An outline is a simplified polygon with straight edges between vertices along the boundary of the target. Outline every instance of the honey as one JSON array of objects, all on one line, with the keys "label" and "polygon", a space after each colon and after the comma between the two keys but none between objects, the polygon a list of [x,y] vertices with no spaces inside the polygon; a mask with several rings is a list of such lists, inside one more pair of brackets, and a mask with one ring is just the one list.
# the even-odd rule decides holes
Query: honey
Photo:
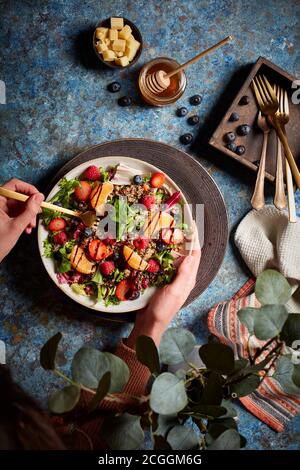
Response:
[{"label": "honey", "polygon": [[159,94],[154,94],[147,85],[146,80],[147,76],[161,70],[168,73],[180,66],[175,60],[164,57],[153,59],[153,60],[144,65],[140,72],[139,79],[139,86],[141,94],[146,102],[154,106],[167,106],[177,101],[181,97],[185,90],[187,81],[184,71],[179,72],[170,78],[170,84],[168,88]]}]

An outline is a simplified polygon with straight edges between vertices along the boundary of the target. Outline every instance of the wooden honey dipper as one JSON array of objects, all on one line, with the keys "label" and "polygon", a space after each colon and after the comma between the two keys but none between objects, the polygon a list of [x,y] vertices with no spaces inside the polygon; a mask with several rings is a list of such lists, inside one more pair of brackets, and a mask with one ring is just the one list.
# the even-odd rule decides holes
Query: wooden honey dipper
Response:
[{"label": "wooden honey dipper", "polygon": [[191,59],[174,70],[168,73],[162,70],[158,70],[158,71],[148,75],[146,78],[146,83],[149,90],[154,94],[158,94],[163,92],[169,87],[170,83],[170,78],[188,66],[194,63],[204,56],[227,43],[234,38],[233,36],[229,36],[216,44],[205,50],[200,53]]}]

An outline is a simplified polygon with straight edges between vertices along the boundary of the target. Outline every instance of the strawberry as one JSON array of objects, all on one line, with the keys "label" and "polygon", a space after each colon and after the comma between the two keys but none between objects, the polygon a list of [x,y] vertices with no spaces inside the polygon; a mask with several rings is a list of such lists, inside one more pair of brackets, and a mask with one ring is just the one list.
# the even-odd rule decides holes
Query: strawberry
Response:
[{"label": "strawberry", "polygon": [[117,298],[121,301],[124,301],[129,299],[134,289],[134,287],[131,282],[127,279],[124,279],[118,283],[115,294]]},{"label": "strawberry", "polygon": [[146,238],[142,236],[139,237],[133,241],[133,243],[136,249],[145,249],[147,248],[149,244],[149,240]]},{"label": "strawberry", "polygon": [[169,244],[179,244],[183,242],[184,240],[184,234],[181,229],[176,228],[174,229],[163,229],[162,232],[162,239],[164,243]]},{"label": "strawberry", "polygon": [[101,260],[106,258],[112,254],[112,249],[106,245],[100,240],[98,239],[94,239],[89,243],[88,247],[88,251],[91,258],[95,261],[101,261]]},{"label": "strawberry", "polygon": [[150,210],[156,205],[156,201],[154,196],[152,195],[146,195],[142,197],[141,202],[148,210]]},{"label": "strawberry", "polygon": [[54,233],[53,239],[54,243],[59,245],[63,245],[68,241],[68,237],[66,233],[62,231],[55,234]]},{"label": "strawberry", "polygon": [[154,174],[153,174],[150,180],[150,185],[155,188],[159,188],[164,184],[165,180],[165,175],[162,173],[158,172]]},{"label": "strawberry", "polygon": [[105,261],[101,263],[99,267],[100,271],[104,276],[108,276],[113,273],[114,269],[115,271],[115,266],[113,261]]},{"label": "strawberry", "polygon": [[65,220],[62,218],[59,217],[52,219],[50,223],[49,224],[49,230],[54,231],[59,231],[63,230],[66,226],[67,225]]},{"label": "strawberry", "polygon": [[148,262],[148,266],[147,271],[151,273],[157,273],[160,269],[160,264],[154,259],[150,259]]},{"label": "strawberry", "polygon": [[83,174],[83,178],[88,180],[95,181],[100,179],[101,175],[101,173],[98,167],[94,165],[91,165],[85,170]]},{"label": "strawberry", "polygon": [[108,235],[102,240],[106,245],[113,246],[116,244],[116,240],[113,236],[109,234],[110,235]]},{"label": "strawberry", "polygon": [[75,194],[75,198],[80,201],[83,202],[87,201],[89,199],[91,192],[91,188],[90,184],[86,181],[81,181],[79,185],[76,187],[74,192]]}]

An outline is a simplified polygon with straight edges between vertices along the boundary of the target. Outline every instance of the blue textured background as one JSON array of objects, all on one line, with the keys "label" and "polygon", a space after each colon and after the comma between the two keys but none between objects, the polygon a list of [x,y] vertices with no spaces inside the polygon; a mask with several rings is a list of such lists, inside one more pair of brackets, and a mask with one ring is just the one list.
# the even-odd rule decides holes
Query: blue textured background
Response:
[{"label": "blue textured background", "polygon": [[[283,0],[247,1],[186,1],[114,0],[105,2],[76,0],[48,1],[37,0],[17,1],[0,1],[1,11],[1,79],[5,81],[7,90],[7,105],[1,105],[1,182],[15,176],[42,187],[56,170],[85,147],[108,140],[126,137],[146,137],[179,146],[178,136],[189,129],[186,121],[175,117],[174,112],[178,105],[163,109],[142,107],[135,83],[136,73],[144,62],[159,55],[167,55],[181,62],[229,34],[234,34],[236,42],[188,69],[188,88],[178,104],[187,105],[189,96],[195,93],[203,94],[203,101],[199,109],[202,135],[208,131],[221,106],[229,102],[231,77],[239,68],[263,55],[298,77],[300,73],[298,20],[300,13],[300,2]],[[60,382],[39,368],[39,349],[46,339],[59,330],[64,334],[64,352],[59,359],[63,367],[78,348],[85,344],[101,347],[111,347],[130,330],[130,325],[111,324],[92,321],[80,313],[80,308],[75,306],[56,289],[44,271],[38,256],[34,238],[23,238],[1,266],[0,283],[1,315],[0,336],[7,344],[7,358],[17,380],[34,396],[43,402],[48,393]],[[101,66],[91,49],[88,36],[97,21],[113,15],[126,17],[137,24],[143,35],[145,47],[139,63],[132,69],[119,72]],[[247,272],[230,241],[224,262],[216,278],[204,294],[190,306],[179,313],[173,324],[189,327],[201,342],[207,338],[206,315],[209,308],[216,302],[230,297],[247,279]],[[247,183],[240,168],[221,165],[220,157],[212,156],[197,144],[192,151],[214,178],[225,197],[232,230],[249,209],[252,185]],[[239,407],[240,429],[248,441],[248,448],[264,449],[268,448],[299,449],[300,417],[294,419],[282,434],[277,434]],[[135,104],[125,110],[116,105],[116,96],[106,92],[106,85],[114,79],[121,80],[123,93],[133,97]]]}]

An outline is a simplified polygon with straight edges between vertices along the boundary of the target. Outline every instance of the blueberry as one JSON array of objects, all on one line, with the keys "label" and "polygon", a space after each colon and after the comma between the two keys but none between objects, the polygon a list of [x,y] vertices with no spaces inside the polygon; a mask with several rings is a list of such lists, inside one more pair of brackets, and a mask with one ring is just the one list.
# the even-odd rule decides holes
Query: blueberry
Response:
[{"label": "blueberry", "polygon": [[180,107],[182,108],[178,108],[176,111],[176,115],[179,117],[183,117],[187,115],[186,114],[188,113],[188,111],[186,107]]},{"label": "blueberry", "polygon": [[242,96],[242,97],[239,102],[239,105],[248,105],[250,101],[250,97],[246,95]]},{"label": "blueberry", "polygon": [[134,184],[140,185],[143,181],[143,180],[142,176],[138,175],[135,175],[133,179]]},{"label": "blueberry", "polygon": [[107,87],[107,90],[112,93],[116,93],[116,92],[120,91],[121,87],[120,83],[118,82],[114,82],[110,83]]},{"label": "blueberry", "polygon": [[199,120],[199,116],[195,115],[191,116],[187,119],[188,124],[193,126],[198,124],[200,119]]},{"label": "blueberry", "polygon": [[117,251],[115,251],[112,256],[113,261],[118,261],[120,258],[120,253]]},{"label": "blueberry", "polygon": [[140,297],[140,292],[138,290],[134,290],[131,295],[130,294],[129,300],[135,300]]},{"label": "blueberry", "polygon": [[180,136],[180,141],[183,145],[187,145],[191,143],[193,139],[193,135],[190,133],[186,133]]},{"label": "blueberry", "polygon": [[237,147],[237,146],[234,142],[230,142],[226,145],[227,149],[228,149],[232,151],[233,152],[235,152]]},{"label": "blueberry", "polygon": [[238,135],[243,136],[244,136],[248,135],[251,131],[251,127],[249,125],[245,124],[238,126],[237,131]]},{"label": "blueberry", "polygon": [[59,201],[55,201],[53,204],[59,207],[62,207],[64,205]]},{"label": "blueberry", "polygon": [[243,155],[245,152],[246,151],[245,146],[241,145],[240,145],[236,147],[235,153],[238,155]]},{"label": "blueberry", "polygon": [[119,97],[118,102],[119,106],[124,107],[130,106],[132,104],[132,100],[131,97],[127,96],[124,96],[120,98]]},{"label": "blueberry", "polygon": [[202,96],[197,94],[190,97],[189,101],[191,105],[198,105],[200,104],[202,100]]},{"label": "blueberry", "polygon": [[158,241],[156,245],[157,251],[160,252],[164,251],[166,249],[167,245],[162,241]]},{"label": "blueberry", "polygon": [[230,115],[229,120],[231,122],[235,122],[239,120],[239,114],[235,112],[234,112]]},{"label": "blueberry", "polygon": [[224,135],[224,139],[227,143],[232,142],[236,139],[236,136],[234,132],[229,132]]},{"label": "blueberry", "polygon": [[84,235],[87,237],[89,237],[93,235],[93,230],[91,228],[87,227],[84,229]]}]

